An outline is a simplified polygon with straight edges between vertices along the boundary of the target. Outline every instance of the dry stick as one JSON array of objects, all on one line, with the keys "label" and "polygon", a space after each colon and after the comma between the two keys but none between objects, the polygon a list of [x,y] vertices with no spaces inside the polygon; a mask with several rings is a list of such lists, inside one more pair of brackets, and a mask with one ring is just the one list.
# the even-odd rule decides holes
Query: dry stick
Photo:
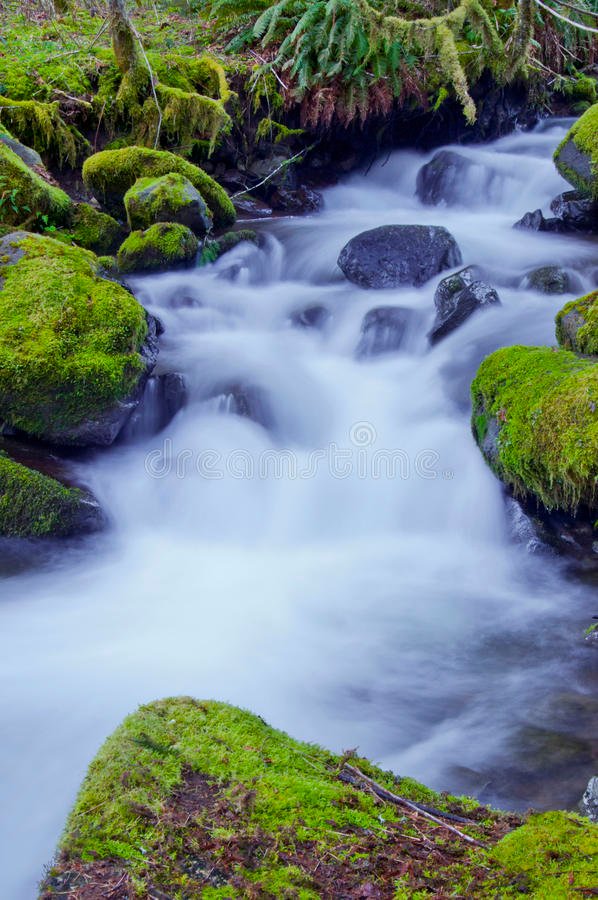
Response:
[{"label": "dry stick", "polygon": [[552,8],[543,3],[542,0],[535,0],[536,4],[558,19],[581,30],[592,33],[598,34],[598,28],[595,28],[576,22],[557,12]]},{"label": "dry stick", "polygon": [[231,200],[252,192],[265,184],[280,171],[284,168],[288,166],[297,159],[305,155],[313,149],[318,142],[305,149],[300,151],[287,160],[285,160],[270,173],[261,181],[257,184],[231,195]]},{"label": "dry stick", "polygon": [[[263,65],[269,65],[268,61],[254,50],[250,49],[250,54],[260,61]],[[285,91],[288,90],[288,87],[282,80],[274,69],[270,70],[276,79]]]},{"label": "dry stick", "polygon": [[594,18],[598,18],[598,12],[595,12],[589,9],[585,9],[579,6],[574,5],[563,0],[552,0],[559,5],[578,12],[583,15],[586,15]]},{"label": "dry stick", "polygon": [[162,121],[162,111],[157,96],[155,85],[155,77],[148,58],[145,51],[141,38],[137,30],[131,23],[131,28],[133,33],[139,44],[141,52],[150,76],[150,81],[153,98],[158,112],[158,121],[155,140],[154,143],[154,150],[158,147]]},{"label": "dry stick", "polygon": [[[396,805],[404,806],[443,827],[467,842],[476,846],[484,848],[484,844],[472,838],[453,826],[450,825],[429,812],[423,809],[416,803],[391,792],[367,776],[358,769],[346,763],[341,772],[341,777],[345,770],[355,779],[359,780],[372,789],[380,797]],[[441,811],[437,811],[440,816],[444,815]]]}]

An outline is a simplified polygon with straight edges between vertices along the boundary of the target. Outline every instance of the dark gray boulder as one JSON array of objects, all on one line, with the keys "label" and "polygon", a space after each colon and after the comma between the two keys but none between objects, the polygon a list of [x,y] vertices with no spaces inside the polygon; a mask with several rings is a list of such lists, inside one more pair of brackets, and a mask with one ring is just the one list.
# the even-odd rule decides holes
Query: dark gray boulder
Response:
[{"label": "dark gray boulder", "polygon": [[413,318],[414,313],[410,308],[386,306],[374,308],[367,313],[363,320],[361,330],[361,336],[354,355],[359,359],[395,352],[400,349]]},{"label": "dark gray boulder", "polygon": [[359,234],[346,244],[339,257],[338,264],[345,276],[354,283],[365,288],[396,288],[403,285],[420,286],[442,270],[459,265],[462,261],[461,252],[454,238],[444,227],[417,225],[387,225]]},{"label": "dark gray boulder", "polygon": [[555,217],[546,219],[541,210],[538,209],[534,211],[525,213],[521,219],[514,223],[513,228],[541,232],[561,232],[567,230],[561,221]]},{"label": "dark gray boulder", "polygon": [[3,132],[0,126],[0,141],[14,153],[30,168],[38,168],[45,169],[42,159],[38,152],[31,148],[26,146],[6,132]]},{"label": "dark gray boulder", "polygon": [[594,776],[589,781],[580,803],[580,808],[582,815],[586,816],[593,822],[598,823],[598,776]]},{"label": "dark gray boulder", "polygon": [[490,306],[500,305],[500,299],[495,289],[480,278],[482,273],[476,266],[470,266],[453,275],[442,280],[438,286],[434,297],[434,301],[437,313],[433,326],[428,336],[431,344],[435,344],[456,329],[474,313]]},{"label": "dark gray boulder", "polygon": [[550,207],[553,214],[568,230],[589,233],[598,232],[598,204],[580,192],[574,190],[562,193],[553,199]]},{"label": "dark gray boulder", "polygon": [[432,160],[419,170],[416,182],[416,196],[426,205],[446,204],[447,206],[462,205],[468,206],[477,205],[485,199],[492,182],[497,177],[494,172],[481,164],[451,150],[442,150],[435,155]]},{"label": "dark gray boulder", "polygon": [[567,293],[575,289],[575,281],[566,270],[558,266],[548,266],[538,267],[537,269],[528,272],[524,279],[524,286],[534,289],[546,294],[554,295]]}]

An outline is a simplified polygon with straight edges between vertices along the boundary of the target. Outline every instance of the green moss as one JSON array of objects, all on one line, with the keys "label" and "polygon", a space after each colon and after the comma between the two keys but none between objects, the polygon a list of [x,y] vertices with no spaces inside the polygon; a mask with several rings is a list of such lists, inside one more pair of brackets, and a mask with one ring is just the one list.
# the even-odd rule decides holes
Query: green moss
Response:
[{"label": "green moss", "polygon": [[524,873],[527,877],[525,894],[548,900],[557,900],[581,896],[596,887],[596,863],[598,851],[598,828],[575,814],[557,811],[532,816],[525,826],[510,833],[493,849],[492,856],[508,873]]},{"label": "green moss", "polygon": [[92,253],[45,237],[20,233],[2,239],[0,258],[4,257],[5,265],[0,265],[0,419],[32,435],[58,440],[91,416],[102,413],[130,394],[145,366],[139,352],[147,333],[146,313],[132,295],[121,286],[98,277],[98,261]]},{"label": "green moss", "polygon": [[65,123],[61,118],[58,102],[44,103],[34,100],[20,101],[0,96],[0,114],[17,138],[40,153],[47,153],[60,165],[67,164],[74,166],[82,153],[88,145],[80,133],[72,126]]},{"label": "green moss", "polygon": [[75,243],[84,248],[101,255],[106,255],[117,249],[123,237],[123,229],[116,220],[85,203],[79,203],[76,207],[70,225],[70,233]]},{"label": "green moss", "polygon": [[63,191],[49,184],[36,172],[31,169],[9,148],[0,141],[0,196],[3,201],[0,206],[0,223],[8,225],[17,225],[28,220],[34,220],[37,215],[48,217],[48,224],[61,224],[67,220],[71,211],[71,200]]},{"label": "green moss", "polygon": [[0,535],[14,537],[66,536],[76,530],[81,518],[81,505],[89,501],[88,496],[81,490],[64,486],[54,479],[17,463],[8,457],[6,453],[0,450]]},{"label": "green moss", "polygon": [[[598,496],[598,366],[590,360],[580,359],[570,352],[550,349],[516,346],[499,350],[484,360],[472,385],[473,429],[488,460],[498,476],[518,494],[536,496],[548,508],[574,509],[581,503],[594,506]],[[498,433],[494,446],[487,446],[491,422]]]},{"label": "green moss", "polygon": [[[579,190],[589,195],[593,200],[598,200],[598,102],[592,106],[577,120],[555,152],[554,161],[561,175]],[[571,143],[587,161],[582,170],[577,166],[573,167],[569,157]]]},{"label": "green moss", "polygon": [[135,146],[118,150],[102,151],[89,158],[83,166],[83,177],[86,185],[109,211],[120,218],[124,213],[123,197],[140,177],[156,177],[174,172],[185,176],[201,194],[212,214],[216,227],[225,227],[235,221],[236,215],[234,207],[226,193],[217,183],[200,168],[172,153]]},{"label": "green moss", "polygon": [[[545,886],[557,867],[541,851],[544,836],[535,818],[489,852],[467,844],[422,818],[414,822],[400,809],[338,779],[344,760],[315,745],[298,742],[269,726],[259,717],[226,704],[181,697],[163,700],[141,707],[110,736],[90,766],[63,835],[58,862],[41,892],[44,898],[53,896],[53,876],[74,870],[98,874],[93,862],[108,858],[122,879],[130,878],[138,896],[164,892],[172,897],[233,898],[258,897],[309,900],[325,896],[351,896],[369,882],[376,885],[384,896],[444,896],[517,897],[522,877]],[[399,779],[362,759],[352,759],[354,764],[388,790],[440,809],[475,815],[478,824],[459,827],[492,843],[518,820],[479,807],[476,802],[440,795],[409,779]],[[586,886],[587,852],[598,828],[563,814],[554,815],[565,842],[559,868],[573,873],[575,885]],[[577,853],[562,818],[576,820],[581,849]],[[528,846],[530,854],[518,861],[515,849]],[[422,839],[427,852],[421,857]]]},{"label": "green moss", "polygon": [[259,241],[259,237],[257,233],[250,229],[241,229],[237,231],[231,231],[226,233],[217,239],[208,240],[204,242],[199,262],[201,266],[214,262],[224,254],[232,249],[242,242],[246,241],[258,245]]},{"label": "green moss", "polygon": [[131,229],[145,229],[158,222],[179,222],[186,224],[198,233],[204,233],[211,228],[211,218],[203,200],[191,183],[184,175],[173,173],[155,178],[140,178],[126,193],[124,199],[128,222]]},{"label": "green moss", "polygon": [[303,135],[305,133],[304,129],[291,129],[275,121],[268,117],[264,117],[260,121],[256,130],[256,136],[257,140],[261,140],[266,139],[275,143],[279,143],[290,138]]},{"label": "green moss", "polygon": [[556,334],[559,345],[565,349],[588,355],[598,355],[598,289],[583,297],[568,303],[556,315]]},{"label": "green moss", "polygon": [[119,269],[123,272],[127,272],[168,268],[179,265],[187,265],[193,262],[198,250],[198,241],[192,231],[184,225],[160,222],[143,231],[134,231],[128,236],[119,249],[117,257]]}]

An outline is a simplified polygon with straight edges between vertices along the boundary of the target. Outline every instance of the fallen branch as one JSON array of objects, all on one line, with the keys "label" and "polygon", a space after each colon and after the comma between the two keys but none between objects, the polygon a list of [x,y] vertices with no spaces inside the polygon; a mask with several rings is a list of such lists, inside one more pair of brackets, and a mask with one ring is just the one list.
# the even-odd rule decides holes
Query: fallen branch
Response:
[{"label": "fallen branch", "polygon": [[559,13],[555,10],[544,3],[540,0],[535,0],[537,5],[558,19],[583,31],[598,34],[598,28],[591,27],[575,21]]},{"label": "fallen branch", "polygon": [[[339,775],[340,779],[354,786],[366,786],[381,798],[391,803],[405,807],[450,831],[470,844],[480,847],[485,848],[485,845],[444,821],[438,817],[449,818],[454,818],[451,814],[447,814],[440,810],[428,811],[432,808],[423,806],[391,792],[352,765],[345,763]],[[459,817],[459,821],[467,822],[468,820]]]},{"label": "fallen branch", "polygon": [[234,199],[249,193],[259,188],[265,184],[279,172],[293,163],[295,160],[300,158],[312,150],[316,146],[318,142],[314,142],[311,146],[300,151],[290,158],[285,160],[270,173],[261,181],[255,185],[246,188],[230,196]]},{"label": "fallen branch", "polygon": [[149,73],[151,89],[154,102],[156,106],[158,114],[158,121],[156,129],[156,134],[154,144],[154,149],[158,148],[162,122],[163,117],[161,108],[158,99],[155,87],[156,80],[148,58],[143,45],[141,37],[135,27],[130,23],[131,30],[139,45],[144,61]]}]

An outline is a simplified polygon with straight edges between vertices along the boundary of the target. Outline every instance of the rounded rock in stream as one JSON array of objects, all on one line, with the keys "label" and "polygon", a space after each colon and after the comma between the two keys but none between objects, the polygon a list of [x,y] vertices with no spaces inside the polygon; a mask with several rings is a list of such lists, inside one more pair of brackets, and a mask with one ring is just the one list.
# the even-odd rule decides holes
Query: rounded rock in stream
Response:
[{"label": "rounded rock in stream", "polygon": [[528,273],[525,277],[523,283],[525,287],[531,288],[545,294],[555,295],[567,293],[573,289],[572,280],[569,273],[564,269],[558,266],[549,266],[551,265],[538,268]]},{"label": "rounded rock in stream", "polygon": [[434,298],[437,314],[433,327],[429,334],[430,343],[434,344],[456,329],[473,314],[492,305],[500,305],[500,299],[495,289],[480,279],[482,273],[474,266],[470,266],[453,275],[442,280],[436,290]]},{"label": "rounded rock in stream", "polygon": [[360,339],[355,351],[356,358],[360,359],[394,352],[400,348],[414,316],[413,310],[408,308],[387,306],[374,308],[367,313],[362,322]]},{"label": "rounded rock in stream", "polygon": [[395,288],[405,285],[419,286],[445,269],[455,267],[462,262],[461,252],[454,238],[444,227],[419,225],[386,225],[362,233],[351,239],[340,253],[338,264],[347,279],[363,288]]},{"label": "rounded rock in stream", "polygon": [[478,205],[485,199],[495,174],[491,169],[460,154],[450,150],[442,150],[418,171],[416,185],[416,195],[425,205],[438,205],[442,203],[448,206],[459,205]]}]

